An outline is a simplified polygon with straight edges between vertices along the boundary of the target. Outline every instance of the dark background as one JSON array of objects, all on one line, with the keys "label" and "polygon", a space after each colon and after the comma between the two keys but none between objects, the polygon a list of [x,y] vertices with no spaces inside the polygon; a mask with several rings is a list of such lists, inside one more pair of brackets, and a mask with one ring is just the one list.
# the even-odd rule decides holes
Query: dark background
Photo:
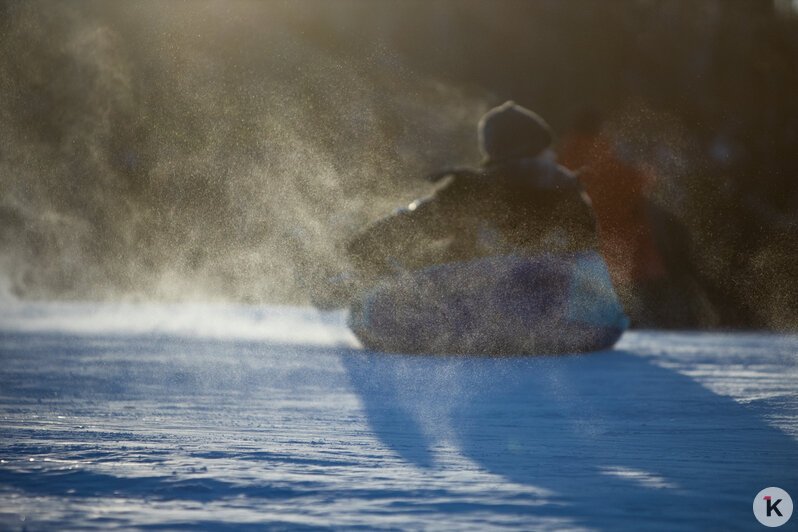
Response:
[{"label": "dark background", "polygon": [[760,0],[618,1],[408,1],[396,2],[352,1],[246,2],[7,2],[0,4],[0,287],[4,299],[155,300],[206,300],[306,302],[302,265],[311,263],[329,274],[341,269],[339,246],[355,229],[430,190],[422,175],[444,166],[479,163],[475,123],[485,111],[509,98],[536,110],[563,136],[580,110],[597,109],[607,118],[606,129],[626,161],[654,170],[658,179],[649,201],[676,219],[690,242],[684,260],[712,297],[713,309],[697,325],[795,329],[798,323],[795,282],[798,278],[798,155],[798,20],[790,2]]}]

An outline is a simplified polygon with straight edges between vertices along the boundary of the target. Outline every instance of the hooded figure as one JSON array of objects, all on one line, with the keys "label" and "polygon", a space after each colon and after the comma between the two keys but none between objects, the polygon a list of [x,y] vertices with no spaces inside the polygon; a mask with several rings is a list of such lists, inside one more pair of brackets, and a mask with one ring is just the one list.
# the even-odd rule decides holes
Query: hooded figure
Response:
[{"label": "hooded figure", "polygon": [[488,112],[479,124],[479,140],[484,159],[480,169],[444,171],[430,177],[434,182],[447,178],[431,197],[418,201],[358,233],[347,248],[358,277],[353,287],[348,324],[365,348],[387,352],[516,354],[580,352],[607,348],[616,342],[628,324],[598,252],[597,229],[591,205],[577,178],[546,156],[553,137],[547,124],[536,114],[510,101]]},{"label": "hooded figure", "polygon": [[511,160],[538,156],[552,144],[552,133],[550,127],[540,116],[529,110],[512,102],[508,101],[488,112],[480,121],[478,128],[478,136],[480,149],[484,156],[483,165],[489,165]]},{"label": "hooded figure", "polygon": [[365,279],[375,279],[401,270],[412,271],[432,266],[500,255],[535,255],[549,253],[564,253],[597,247],[596,224],[591,205],[576,176],[544,156],[552,142],[552,130],[539,115],[511,101],[488,112],[479,122],[478,131],[480,149],[484,157],[481,168],[446,170],[428,177],[432,182],[443,182],[430,197],[417,200],[408,206],[364,229],[349,242],[347,250],[354,266]]}]

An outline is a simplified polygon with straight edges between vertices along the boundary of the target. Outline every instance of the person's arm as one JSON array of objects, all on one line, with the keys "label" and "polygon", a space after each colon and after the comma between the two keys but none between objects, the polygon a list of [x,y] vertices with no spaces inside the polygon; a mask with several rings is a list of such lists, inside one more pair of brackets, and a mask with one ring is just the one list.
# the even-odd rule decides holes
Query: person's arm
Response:
[{"label": "person's arm", "polygon": [[420,258],[426,251],[426,246],[444,233],[438,202],[434,197],[428,200],[419,200],[387,217],[376,222],[357,233],[347,245],[347,252],[355,268],[361,273],[375,276],[388,275],[402,268],[412,269],[418,265]]}]

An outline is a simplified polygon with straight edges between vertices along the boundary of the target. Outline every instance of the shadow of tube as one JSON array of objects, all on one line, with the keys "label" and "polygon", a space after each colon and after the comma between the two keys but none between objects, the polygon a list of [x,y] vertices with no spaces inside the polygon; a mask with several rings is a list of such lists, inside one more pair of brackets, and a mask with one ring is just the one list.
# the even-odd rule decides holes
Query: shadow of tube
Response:
[{"label": "shadow of tube", "polygon": [[706,389],[687,376],[659,366],[642,357],[618,350],[578,356],[506,358],[476,357],[428,357],[397,355],[355,354],[341,357],[353,386],[363,401],[371,427],[384,443],[404,459],[421,467],[436,467],[434,448],[443,439],[456,446],[461,454],[488,471],[516,482],[555,492],[557,498],[529,505],[529,512],[543,516],[567,516],[585,525],[602,529],[734,529],[750,522],[752,497],[767,485],[798,489],[798,456],[796,442],[762,420],[755,410]]}]

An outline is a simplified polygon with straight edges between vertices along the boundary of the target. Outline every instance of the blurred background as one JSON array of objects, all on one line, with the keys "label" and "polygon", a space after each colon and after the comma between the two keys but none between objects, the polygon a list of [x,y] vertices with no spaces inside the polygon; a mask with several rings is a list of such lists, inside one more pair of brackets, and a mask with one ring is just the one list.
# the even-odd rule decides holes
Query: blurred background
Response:
[{"label": "blurred background", "polygon": [[[341,245],[357,228],[430,191],[423,176],[442,167],[480,164],[475,123],[486,110],[510,98],[540,114],[554,127],[562,162],[573,168],[586,166],[585,180],[607,232],[606,253],[623,298],[644,325],[794,329],[798,328],[798,153],[798,4],[787,0],[654,0],[416,1],[174,1],[119,2],[63,1],[2,2],[0,10],[0,300],[216,301],[306,303],[308,284],[342,270]],[[633,221],[614,220],[612,207],[625,197],[641,203],[640,215]],[[613,222],[620,243],[628,230],[643,242],[638,246],[611,245]],[[669,283],[650,290],[647,281],[665,276]]]}]

